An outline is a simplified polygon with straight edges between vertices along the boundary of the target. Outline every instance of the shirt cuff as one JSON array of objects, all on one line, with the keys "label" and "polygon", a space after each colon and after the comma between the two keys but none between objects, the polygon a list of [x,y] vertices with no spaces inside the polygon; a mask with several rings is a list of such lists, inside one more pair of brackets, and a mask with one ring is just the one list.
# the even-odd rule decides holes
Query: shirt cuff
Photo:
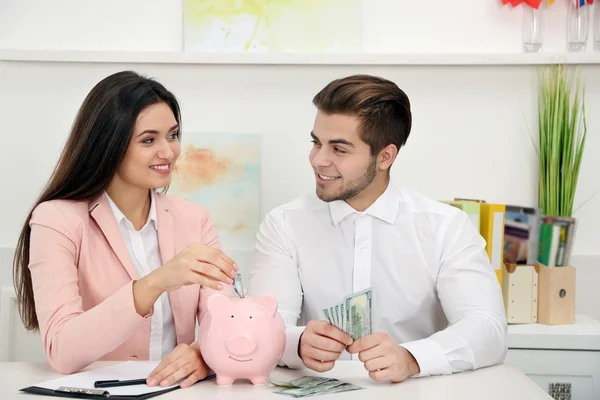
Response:
[{"label": "shirt cuff", "polygon": [[451,374],[452,370],[450,365],[442,348],[431,337],[402,344],[400,345],[410,352],[417,362],[419,366],[420,372],[412,377],[422,377],[434,375],[442,375]]},{"label": "shirt cuff", "polygon": [[292,369],[297,369],[304,368],[304,364],[302,360],[298,354],[298,347],[301,336],[305,329],[305,326],[286,326],[286,343],[284,353],[280,361],[279,366],[286,366]]}]

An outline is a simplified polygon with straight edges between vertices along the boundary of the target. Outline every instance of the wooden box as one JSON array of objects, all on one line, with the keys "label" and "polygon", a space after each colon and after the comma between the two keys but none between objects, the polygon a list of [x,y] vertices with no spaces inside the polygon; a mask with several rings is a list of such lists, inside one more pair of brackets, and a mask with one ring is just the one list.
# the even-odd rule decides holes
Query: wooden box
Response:
[{"label": "wooden box", "polygon": [[575,294],[576,272],[574,267],[560,266],[562,267],[548,267],[542,264],[538,264],[538,322],[542,324],[550,325],[573,324],[575,319]]},{"label": "wooden box", "polygon": [[528,265],[504,264],[502,274],[502,291],[508,324],[523,324],[536,323],[538,316],[538,269],[537,265]]}]

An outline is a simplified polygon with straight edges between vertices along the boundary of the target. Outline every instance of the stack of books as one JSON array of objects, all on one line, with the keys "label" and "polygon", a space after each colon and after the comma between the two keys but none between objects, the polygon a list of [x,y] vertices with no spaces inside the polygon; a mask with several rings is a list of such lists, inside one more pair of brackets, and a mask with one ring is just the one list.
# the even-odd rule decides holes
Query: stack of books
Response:
[{"label": "stack of books", "polygon": [[569,262],[576,229],[576,222],[575,218],[542,215],[539,208],[516,205],[489,203],[481,199],[454,198],[453,200],[443,200],[442,202],[461,209],[468,215],[487,243],[486,249],[492,265],[496,271],[500,284],[502,280],[502,264],[532,265],[539,263],[549,267],[569,266]]},{"label": "stack of books", "polygon": [[[538,322],[547,324],[572,323],[574,314],[575,288],[575,269],[570,267],[570,258],[576,230],[576,219],[567,217],[547,216],[542,214],[539,208],[504,204],[491,204],[483,200],[454,198],[443,202],[463,210],[470,218],[486,242],[486,250],[499,281],[509,324]],[[557,288],[562,288],[563,296]]]}]

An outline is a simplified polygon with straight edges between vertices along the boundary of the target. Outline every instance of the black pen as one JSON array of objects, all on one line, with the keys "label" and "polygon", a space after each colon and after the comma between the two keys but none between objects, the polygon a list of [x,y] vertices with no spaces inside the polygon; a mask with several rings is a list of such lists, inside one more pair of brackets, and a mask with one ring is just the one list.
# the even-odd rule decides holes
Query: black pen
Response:
[{"label": "black pen", "polygon": [[[147,384],[147,379],[136,379],[132,380],[122,380],[124,381],[116,380],[109,380],[97,381],[93,384],[95,388],[101,388],[116,387],[123,386],[140,385]],[[216,378],[216,374],[213,373],[198,381],[197,383],[202,381],[209,380]]]},{"label": "black pen", "polygon": [[146,384],[147,380],[145,379],[136,379],[132,380],[122,380],[124,381],[116,380],[111,380],[97,381],[94,383],[94,387],[97,388],[102,388],[113,387],[124,386],[139,385]]}]

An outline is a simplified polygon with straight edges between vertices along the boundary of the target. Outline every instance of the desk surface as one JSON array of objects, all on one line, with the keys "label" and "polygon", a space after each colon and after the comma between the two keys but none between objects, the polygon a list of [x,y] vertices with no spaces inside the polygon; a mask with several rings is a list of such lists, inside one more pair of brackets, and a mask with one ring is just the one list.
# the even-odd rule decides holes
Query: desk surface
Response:
[{"label": "desk surface", "polygon": [[[378,383],[370,380],[362,364],[355,361],[339,361],[333,370],[323,375],[330,376],[362,386],[367,389],[356,391],[318,396],[313,398],[354,399],[375,398],[379,400],[388,399],[446,399],[469,400],[473,399],[502,400],[510,399],[521,400],[550,400],[552,398],[521,372],[505,364],[448,376],[437,376],[411,379],[398,384]],[[265,399],[286,400],[290,397],[272,393],[276,389],[271,386],[254,386],[246,381],[237,381],[234,385],[227,387],[219,387],[213,380],[200,383],[189,388],[178,390],[155,397],[158,400],[197,400],[201,398],[211,398],[243,400]],[[0,365],[0,399],[7,400],[49,399],[54,398],[21,393],[18,389],[61,376],[51,370],[47,363],[35,363],[3,362]],[[305,375],[320,375],[311,370],[293,370],[278,368],[271,375],[271,379],[287,381]],[[97,362],[89,368],[95,368],[115,364],[111,362]]]}]

